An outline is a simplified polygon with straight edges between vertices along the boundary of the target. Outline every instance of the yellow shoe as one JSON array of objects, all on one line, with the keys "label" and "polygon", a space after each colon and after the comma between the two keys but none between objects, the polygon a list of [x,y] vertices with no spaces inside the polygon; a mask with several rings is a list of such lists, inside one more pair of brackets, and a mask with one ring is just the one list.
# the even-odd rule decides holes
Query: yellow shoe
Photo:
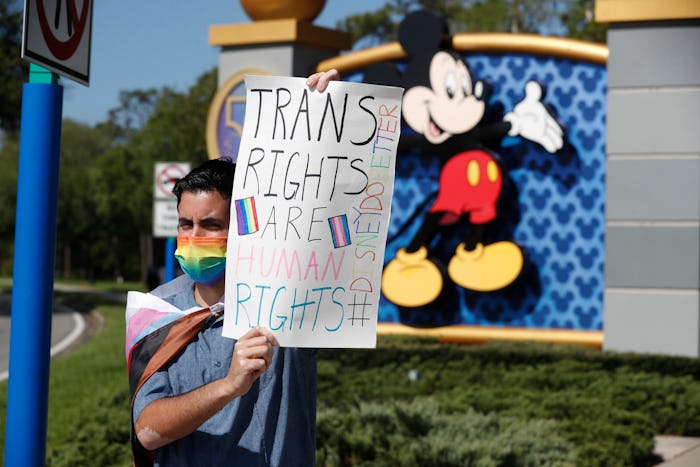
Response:
[{"label": "yellow shoe", "polygon": [[479,243],[473,251],[467,251],[463,242],[458,246],[448,266],[448,273],[451,279],[458,285],[469,290],[486,292],[498,290],[511,284],[519,275],[523,266],[523,258],[522,251],[514,242],[503,241],[485,246]]},{"label": "yellow shoe", "polygon": [[382,291],[387,300],[399,306],[412,307],[419,307],[433,302],[441,293],[443,286],[443,278],[440,269],[431,261],[427,259],[427,251],[426,247],[422,247],[414,253],[409,253],[402,249],[397,252],[396,258],[390,261],[384,269],[382,277]]}]

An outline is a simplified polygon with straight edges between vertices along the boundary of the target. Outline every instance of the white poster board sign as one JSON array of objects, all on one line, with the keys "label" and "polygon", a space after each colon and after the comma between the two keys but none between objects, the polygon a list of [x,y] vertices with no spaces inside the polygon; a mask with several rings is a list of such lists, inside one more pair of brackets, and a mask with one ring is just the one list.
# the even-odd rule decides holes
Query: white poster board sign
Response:
[{"label": "white poster board sign", "polygon": [[227,253],[224,336],[238,338],[255,326],[271,329],[282,346],[375,348],[380,283],[393,191],[396,150],[400,133],[402,88],[333,81],[324,93],[307,88],[305,79],[268,76],[247,76],[245,82],[247,91],[246,112],[234,182]]}]

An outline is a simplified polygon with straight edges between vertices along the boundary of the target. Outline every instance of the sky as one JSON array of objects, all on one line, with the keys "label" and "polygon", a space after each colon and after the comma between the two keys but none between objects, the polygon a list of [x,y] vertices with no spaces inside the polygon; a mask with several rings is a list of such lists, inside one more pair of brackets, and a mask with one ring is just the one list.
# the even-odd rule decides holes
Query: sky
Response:
[{"label": "sky", "polygon": [[[64,89],[63,116],[90,125],[106,120],[109,110],[118,106],[119,91],[164,87],[168,86],[184,93],[203,72],[218,65],[219,48],[208,44],[208,27],[215,24],[236,24],[251,22],[238,0],[107,0],[94,2],[90,72],[90,86],[86,87],[69,79],[60,79]],[[386,2],[379,0],[327,0],[324,8],[313,24],[334,29],[336,21],[353,14],[376,10]]]}]

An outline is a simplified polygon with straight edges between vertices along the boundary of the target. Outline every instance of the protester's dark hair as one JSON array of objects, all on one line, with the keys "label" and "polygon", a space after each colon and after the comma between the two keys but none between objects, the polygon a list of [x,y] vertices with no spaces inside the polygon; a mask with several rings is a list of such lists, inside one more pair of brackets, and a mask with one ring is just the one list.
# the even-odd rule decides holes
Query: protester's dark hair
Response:
[{"label": "protester's dark hair", "polygon": [[175,184],[172,190],[176,197],[178,205],[184,192],[195,193],[217,191],[225,199],[230,199],[231,197],[235,169],[235,165],[231,159],[225,157],[220,159],[209,160],[203,163],[192,170],[184,177],[178,180]]}]

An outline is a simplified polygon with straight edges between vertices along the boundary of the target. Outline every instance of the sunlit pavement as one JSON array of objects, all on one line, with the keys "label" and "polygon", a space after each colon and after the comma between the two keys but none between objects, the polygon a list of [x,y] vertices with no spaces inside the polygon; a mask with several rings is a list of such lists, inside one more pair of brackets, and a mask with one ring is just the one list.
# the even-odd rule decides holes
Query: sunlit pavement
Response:
[{"label": "sunlit pavement", "polygon": [[700,466],[700,437],[683,437],[662,435],[655,437],[655,452],[665,460],[659,465],[665,467],[696,467]]}]

